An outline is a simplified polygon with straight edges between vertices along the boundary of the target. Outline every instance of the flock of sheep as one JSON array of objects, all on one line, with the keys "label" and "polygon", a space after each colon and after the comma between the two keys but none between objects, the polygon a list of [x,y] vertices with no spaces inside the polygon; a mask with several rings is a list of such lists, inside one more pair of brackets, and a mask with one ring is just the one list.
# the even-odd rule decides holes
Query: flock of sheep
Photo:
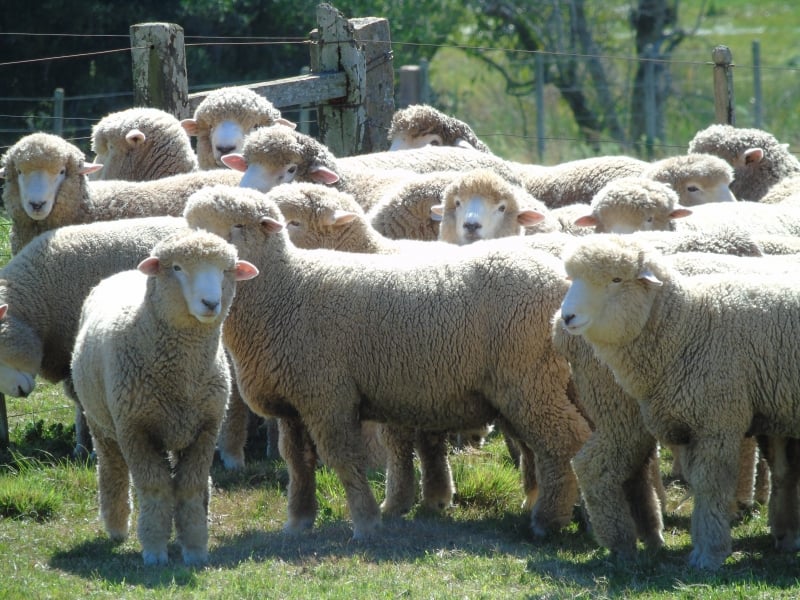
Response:
[{"label": "flock of sheep", "polygon": [[[389,134],[391,151],[336,158],[320,141],[298,132],[266,99],[243,87],[213,91],[183,122],[158,109],[134,108],[105,116],[93,128],[94,163],[68,141],[42,132],[23,137],[2,156],[3,202],[11,223],[12,260],[0,271],[0,393],[28,396],[38,376],[63,385],[76,404],[76,454],[96,451],[100,511],[107,533],[115,541],[127,537],[132,509],[129,482],[138,496],[137,532],[145,564],[164,564],[173,526],[186,564],[203,564],[208,556],[209,477],[215,448],[227,469],[243,467],[249,412],[271,419],[289,474],[287,531],[310,529],[317,515],[315,471],[321,460],[336,472],[345,489],[355,538],[374,536],[383,515],[406,514],[418,500],[413,459],[421,463],[420,503],[437,511],[452,505],[455,492],[448,456],[451,435],[480,436],[496,425],[518,463],[533,536],[556,532],[571,521],[575,504],[582,503],[597,542],[625,560],[635,556],[638,539],[653,548],[663,545],[664,490],[658,463],[658,444],[669,446],[694,498],[691,565],[717,569],[731,552],[730,524],[737,511],[758,501],[769,503],[769,525],[779,550],[800,550],[800,500],[797,439],[800,435],[800,385],[795,370],[800,330],[800,282],[793,276],[800,260],[800,163],[768,132],[715,124],[697,133],[685,153],[651,163],[624,156],[605,156],[546,166],[518,163],[495,156],[466,123],[425,105],[396,111]],[[386,468],[386,498],[379,506],[367,482],[367,469],[376,464]]]}]

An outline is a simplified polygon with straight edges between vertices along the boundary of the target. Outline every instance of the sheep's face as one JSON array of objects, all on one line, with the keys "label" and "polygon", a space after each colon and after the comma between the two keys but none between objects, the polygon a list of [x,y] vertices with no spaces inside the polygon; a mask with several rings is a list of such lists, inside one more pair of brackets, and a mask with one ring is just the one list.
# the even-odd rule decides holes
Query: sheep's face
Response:
[{"label": "sheep's face", "polygon": [[673,184],[679,196],[679,201],[682,206],[694,206],[714,202],[734,202],[738,200],[730,189],[731,179],[721,175],[718,177],[694,177],[679,181]]},{"label": "sheep's face", "polygon": [[52,210],[61,185],[66,177],[67,168],[65,164],[49,165],[45,168],[29,168],[25,166],[20,167],[17,172],[17,178],[20,198],[23,210],[32,220],[42,220],[48,217]]},{"label": "sheep's face", "polygon": [[443,146],[444,144],[442,136],[433,132],[415,135],[409,132],[402,131],[394,134],[389,150],[391,151],[421,148],[427,146]]},{"label": "sheep's face", "polygon": [[636,337],[645,325],[654,299],[653,291],[663,284],[644,262],[642,252],[634,246],[627,247],[603,240],[599,242],[591,241],[581,245],[565,259],[565,267],[571,284],[562,302],[557,318],[567,332],[573,335],[582,335],[590,342],[604,344],[622,344]]},{"label": "sheep's face", "polygon": [[241,152],[245,137],[251,130],[246,131],[240,123],[232,119],[227,119],[219,122],[212,126],[210,130],[210,137],[213,156],[216,163],[221,169],[226,167],[222,160],[223,155]]}]

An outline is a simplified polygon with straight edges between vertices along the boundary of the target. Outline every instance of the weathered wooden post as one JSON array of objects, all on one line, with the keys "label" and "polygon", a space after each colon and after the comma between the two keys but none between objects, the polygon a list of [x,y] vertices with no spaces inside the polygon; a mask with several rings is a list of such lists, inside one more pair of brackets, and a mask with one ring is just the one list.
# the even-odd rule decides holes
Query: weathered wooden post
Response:
[{"label": "weathered wooden post", "polygon": [[759,129],[763,129],[763,104],[762,91],[761,72],[760,43],[758,40],[753,40],[752,45],[753,69],[754,103],[753,112],[753,126]]},{"label": "weathered wooden post", "polygon": [[733,80],[733,69],[732,54],[730,50],[727,46],[721,45],[715,47],[712,52],[712,57],[714,64],[714,88],[716,121],[719,123],[724,123],[735,126],[735,114]]},{"label": "weathered wooden post", "polygon": [[544,55],[540,52],[536,52],[534,57],[535,63],[535,93],[536,115],[537,147],[537,155],[540,163],[544,162],[545,148],[545,99],[544,101],[545,76]]},{"label": "weathered wooden post", "polygon": [[[320,4],[317,8],[318,29],[311,32],[312,47],[311,58],[311,73],[345,72],[347,80],[345,96],[318,107],[319,136],[322,142],[327,145],[336,156],[345,156],[364,152],[366,148],[379,149],[388,147],[386,140],[380,141],[381,135],[385,138],[394,108],[391,69],[391,54],[388,48],[388,24],[385,19],[345,19],[340,12],[328,4]],[[374,44],[373,36],[381,36],[381,42],[370,51],[380,62],[382,77],[372,77],[372,86],[378,86],[370,112],[367,108],[368,99],[372,96],[368,92],[367,54],[363,40],[372,40],[367,45]]]},{"label": "weathered wooden post", "polygon": [[399,70],[399,79],[398,102],[400,108],[405,108],[412,105],[421,103],[421,98],[422,94],[421,87],[421,74],[419,65],[402,65]]},{"label": "weathered wooden post", "polygon": [[188,96],[188,86],[183,29],[179,25],[168,23],[142,23],[130,26],[131,48],[133,71],[134,106],[144,106],[162,109],[180,119],[191,117]]}]

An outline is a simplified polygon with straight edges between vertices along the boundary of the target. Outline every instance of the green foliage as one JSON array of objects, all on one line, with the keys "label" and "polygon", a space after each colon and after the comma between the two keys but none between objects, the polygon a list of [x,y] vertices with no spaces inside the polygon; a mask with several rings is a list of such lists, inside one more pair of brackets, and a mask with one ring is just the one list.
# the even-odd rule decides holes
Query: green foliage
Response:
[{"label": "green foliage", "polygon": [[49,519],[58,511],[63,502],[63,494],[57,487],[46,475],[44,464],[36,460],[14,455],[14,467],[8,467],[0,472],[7,471],[6,475],[0,476],[0,517],[11,518],[31,519],[42,521]]}]

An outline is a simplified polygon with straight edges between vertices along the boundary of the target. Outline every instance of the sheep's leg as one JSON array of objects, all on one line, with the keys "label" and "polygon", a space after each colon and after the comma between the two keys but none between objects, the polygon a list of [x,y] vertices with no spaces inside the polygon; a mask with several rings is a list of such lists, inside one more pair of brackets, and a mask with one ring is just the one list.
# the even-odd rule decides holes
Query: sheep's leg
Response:
[{"label": "sheep's leg", "polygon": [[420,460],[421,472],[422,502],[423,506],[431,510],[436,510],[440,511],[452,505],[455,487],[453,481],[448,455],[447,434],[417,431],[415,447]]},{"label": "sheep's leg", "polygon": [[661,511],[658,499],[650,480],[652,475],[650,457],[655,454],[655,440],[642,431],[640,435],[633,435],[621,444],[619,440],[602,431],[596,430],[571,461],[578,479],[594,536],[600,544],[624,560],[633,558],[636,553],[637,528],[648,546],[657,547],[663,545]]},{"label": "sheep's leg", "polygon": [[87,421],[70,376],[63,380],[63,388],[65,393],[75,404],[74,422],[76,443],[72,453],[73,458],[77,460],[86,460],[91,454],[93,449],[91,433]]},{"label": "sheep's leg", "polygon": [[742,439],[740,455],[740,464],[734,502],[732,506],[732,515],[737,518],[745,511],[753,506],[754,501],[757,449],[756,439],[752,435]]},{"label": "sheep's leg", "polygon": [[367,456],[361,432],[361,424],[357,417],[357,410],[328,414],[307,424],[310,433],[325,464],[336,472],[344,488],[353,525],[353,539],[359,540],[369,538],[380,523],[380,511],[367,478]]},{"label": "sheep's leg", "polygon": [[286,462],[289,474],[289,481],[287,493],[288,499],[288,521],[284,527],[284,531],[293,533],[312,528],[318,509],[316,497],[316,485],[315,474],[317,462],[317,452],[305,426],[298,417],[278,419],[280,450],[281,455]]},{"label": "sheep's leg", "polygon": [[218,437],[217,447],[225,469],[232,470],[243,468],[245,464],[245,456],[244,451],[246,444],[248,432],[248,427],[251,411],[242,398],[234,378],[228,403]]},{"label": "sheep's leg", "polygon": [[769,524],[776,548],[781,551],[792,552],[800,549],[800,499],[798,487],[800,483],[800,440],[774,436],[770,436],[761,441],[770,465],[772,490],[769,501]]},{"label": "sheep's leg", "polygon": [[129,437],[120,444],[129,467],[139,503],[139,514],[137,524],[137,534],[143,549],[142,554],[145,565],[163,565],[168,563],[167,544],[170,537],[175,509],[175,500],[170,465],[164,454],[154,447],[147,431],[129,432]]},{"label": "sheep's leg", "polygon": [[381,434],[387,453],[385,497],[380,509],[383,514],[393,516],[405,514],[412,508],[416,497],[416,486],[413,462],[413,442],[414,434],[412,429],[391,424],[384,424],[381,429]]},{"label": "sheep's leg", "polygon": [[660,472],[658,450],[654,439],[650,438],[649,450],[638,469],[634,469],[631,478],[624,483],[624,488],[635,525],[638,538],[642,540],[648,548],[654,549],[664,546],[663,529],[663,507],[666,499]]},{"label": "sheep's leg", "polygon": [[691,526],[691,534],[694,547],[690,554],[689,561],[690,566],[705,569],[717,569],[731,553],[731,544],[730,508],[735,496],[740,459],[740,447],[743,437],[733,432],[720,432],[715,435],[696,438],[684,447],[682,464],[687,480],[693,491],[694,503]]},{"label": "sheep's leg", "polygon": [[[97,455],[97,472],[100,512],[106,530],[110,538],[115,541],[121,541],[127,537],[130,525],[129,521],[131,510],[130,485],[130,479],[128,466],[116,441],[99,433],[94,435],[94,444]],[[94,429],[99,432],[99,427]]]},{"label": "sheep's leg", "polygon": [[175,494],[175,523],[177,539],[182,548],[183,559],[186,565],[203,564],[208,560],[208,513],[209,491],[208,481],[214,452],[216,427],[212,425],[200,431],[193,444],[178,454],[173,478]]}]

